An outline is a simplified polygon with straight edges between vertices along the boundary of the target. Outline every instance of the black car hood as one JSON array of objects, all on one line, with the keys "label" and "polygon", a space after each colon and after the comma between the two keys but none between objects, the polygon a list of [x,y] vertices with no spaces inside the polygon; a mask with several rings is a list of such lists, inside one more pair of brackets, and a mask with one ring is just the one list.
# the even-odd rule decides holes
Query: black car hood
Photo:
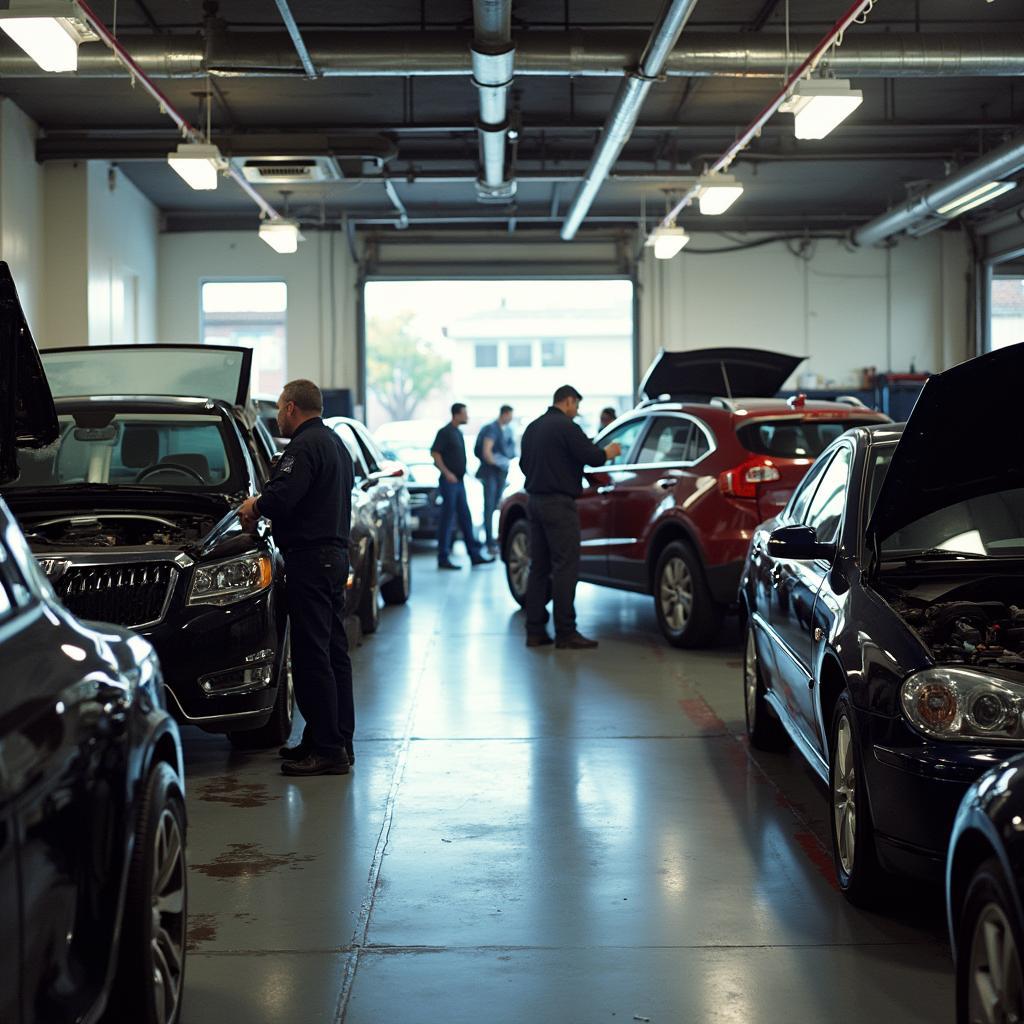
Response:
[{"label": "black car hood", "polygon": [[891,462],[877,499],[868,530],[879,543],[916,520],[967,499],[1024,487],[1024,441],[1020,406],[1024,374],[1024,344],[1018,344],[974,358],[930,378],[920,394],[892,456]]},{"label": "black car hood", "polygon": [[640,390],[643,397],[654,399],[666,394],[677,400],[705,400],[715,396],[772,397],[778,392],[788,378],[807,357],[746,348],[710,348],[690,351],[660,351],[645,374]]},{"label": "black car hood", "polygon": [[41,447],[51,443],[57,438],[59,431],[53,400],[34,341],[26,321],[9,265],[0,260],[0,483],[8,482],[18,477],[17,449],[28,447]]}]

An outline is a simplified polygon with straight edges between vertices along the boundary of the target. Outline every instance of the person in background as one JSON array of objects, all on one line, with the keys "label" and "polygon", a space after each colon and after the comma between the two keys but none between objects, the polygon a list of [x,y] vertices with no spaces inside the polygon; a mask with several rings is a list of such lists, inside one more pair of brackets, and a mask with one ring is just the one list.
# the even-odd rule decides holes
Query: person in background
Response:
[{"label": "person in background", "polygon": [[498,418],[481,429],[474,448],[474,453],[481,463],[476,476],[482,481],[484,493],[484,530],[487,549],[492,554],[497,554],[497,546],[493,534],[493,520],[506,485],[509,465],[516,454],[516,447],[510,424],[512,419],[513,407],[506,404],[501,406]]},{"label": "person in background", "polygon": [[549,616],[546,608],[549,582],[553,604],[555,627],[555,647],[562,649],[585,649],[597,647],[598,643],[577,632],[574,599],[578,576],[581,537],[579,512],[576,504],[585,465],[600,466],[622,453],[617,441],[601,448],[589,441],[578,424],[574,423],[582,396],[571,385],[564,385],[554,393],[552,407],[528,426],[522,437],[520,465],[525,475],[530,527],[530,573],[525,600],[526,620],[526,646],[535,647],[553,643],[546,627]]},{"label": "person in background", "polygon": [[464,480],[467,464],[465,442],[460,428],[469,421],[466,404],[456,403],[451,406],[451,422],[439,430],[432,445],[431,454],[440,473],[439,489],[442,499],[442,505],[438,530],[438,569],[456,570],[462,567],[450,560],[454,529],[457,521],[473,566],[491,563],[494,559],[484,555],[475,534],[467,499]]},{"label": "person in background", "polygon": [[617,417],[617,411],[612,407],[605,407],[600,414],[599,430],[603,430],[613,422]]}]

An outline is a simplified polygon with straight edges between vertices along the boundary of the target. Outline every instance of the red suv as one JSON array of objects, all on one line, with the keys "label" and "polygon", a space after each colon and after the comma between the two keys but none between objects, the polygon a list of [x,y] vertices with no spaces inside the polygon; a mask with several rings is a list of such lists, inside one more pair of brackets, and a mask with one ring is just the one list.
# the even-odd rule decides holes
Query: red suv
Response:
[{"label": "red suv", "polygon": [[[662,353],[649,370],[640,390],[651,397],[607,427],[596,440],[601,447],[617,440],[623,449],[620,456],[598,469],[586,468],[579,504],[582,536],[580,580],[653,595],[659,625],[668,642],[680,647],[700,646],[713,640],[723,613],[733,604],[752,533],[759,523],[779,513],[813,461],[838,435],[855,426],[889,421],[854,399],[832,402],[764,397],[720,398],[713,394],[774,395],[802,360],[796,357],[744,349],[712,349],[682,353]],[[530,563],[526,492],[522,490],[507,497],[501,508],[499,541],[511,594],[523,604]]]}]

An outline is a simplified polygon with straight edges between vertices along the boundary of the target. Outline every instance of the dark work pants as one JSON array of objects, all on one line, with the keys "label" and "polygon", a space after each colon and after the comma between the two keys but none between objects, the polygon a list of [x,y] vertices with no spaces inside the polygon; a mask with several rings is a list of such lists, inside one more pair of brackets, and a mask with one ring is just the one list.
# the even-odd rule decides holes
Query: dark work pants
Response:
[{"label": "dark work pants", "polygon": [[438,532],[438,562],[442,563],[450,559],[453,541],[454,526],[457,521],[471,559],[480,557],[480,545],[476,538],[467,499],[464,480],[460,479],[453,484],[442,477],[439,486],[442,502]]},{"label": "dark work pants", "polygon": [[350,744],[354,730],[354,705],[352,671],[344,625],[344,608],[348,567],[348,553],[337,546],[287,552],[285,556],[288,606],[290,619],[292,667],[296,701],[306,723],[302,743],[309,749],[324,756],[336,757]]},{"label": "dark work pants", "polygon": [[530,495],[528,505],[530,528],[530,571],[525,603],[528,635],[544,633],[549,616],[546,608],[549,585],[553,607],[556,637],[565,638],[576,633],[576,617],[574,605],[580,558],[580,521],[575,499],[565,495]]},{"label": "dark work pants", "polygon": [[483,486],[484,498],[484,528],[485,540],[488,545],[492,545],[494,541],[493,530],[493,524],[494,516],[499,507],[507,478],[507,473],[496,469],[481,470],[480,477]]}]

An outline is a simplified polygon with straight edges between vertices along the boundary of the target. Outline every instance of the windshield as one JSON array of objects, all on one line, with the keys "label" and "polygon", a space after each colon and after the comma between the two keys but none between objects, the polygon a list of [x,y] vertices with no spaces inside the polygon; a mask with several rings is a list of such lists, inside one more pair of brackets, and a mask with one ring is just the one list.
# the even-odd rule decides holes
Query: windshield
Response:
[{"label": "windshield", "polygon": [[60,436],[46,448],[25,452],[21,459],[21,475],[10,489],[48,488],[87,484],[119,486],[134,485],[163,489],[223,492],[240,490],[243,471],[240,464],[229,457],[225,437],[226,427],[219,416],[145,413],[114,413],[108,422],[96,426],[97,412],[91,409],[77,420],[71,415],[59,415]]},{"label": "windshield", "polygon": [[782,458],[813,458],[818,456],[837,438],[847,430],[857,426],[874,425],[877,421],[866,421],[862,419],[815,419],[801,420],[783,418],[778,420],[759,420],[743,425],[736,430],[741,443],[750,452]]}]

